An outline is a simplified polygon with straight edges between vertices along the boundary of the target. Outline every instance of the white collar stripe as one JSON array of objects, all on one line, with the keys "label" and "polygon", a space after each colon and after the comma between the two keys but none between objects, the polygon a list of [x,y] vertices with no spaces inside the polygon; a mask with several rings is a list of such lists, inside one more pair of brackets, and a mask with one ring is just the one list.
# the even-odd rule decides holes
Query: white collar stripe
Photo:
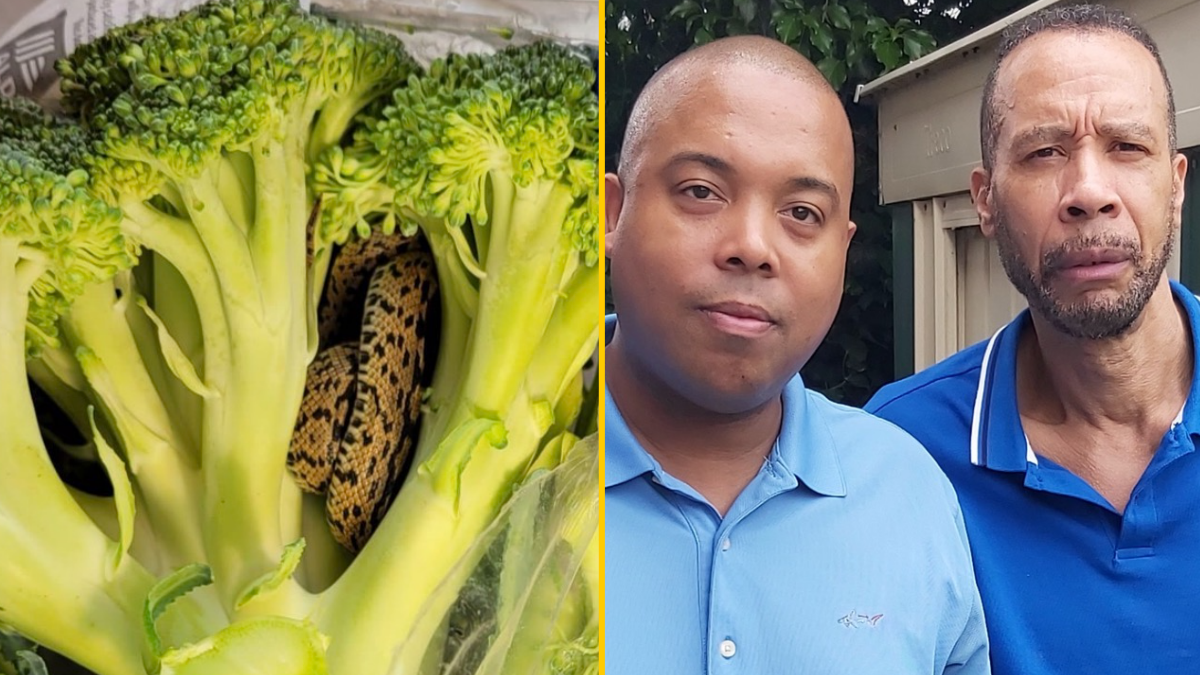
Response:
[{"label": "white collar stripe", "polygon": [[990,361],[997,339],[1005,327],[1001,327],[989,341],[983,356],[974,407],[970,440],[970,460],[972,464],[980,465],[980,435],[982,406]]}]

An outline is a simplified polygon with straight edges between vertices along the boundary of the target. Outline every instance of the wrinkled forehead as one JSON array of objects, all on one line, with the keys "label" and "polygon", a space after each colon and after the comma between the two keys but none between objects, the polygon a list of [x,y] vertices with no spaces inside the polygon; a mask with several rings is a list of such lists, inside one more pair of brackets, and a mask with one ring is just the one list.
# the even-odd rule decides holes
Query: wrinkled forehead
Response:
[{"label": "wrinkled forehead", "polygon": [[[1010,137],[1026,126],[1049,123],[1072,124],[1099,124],[1109,120],[1142,121],[1164,139],[1167,134],[1167,88],[1161,72],[1152,54],[1133,38],[1110,31],[1077,32],[1051,31],[1031,38],[1012,51],[997,73],[995,102],[1001,117],[1001,135]],[[1082,115],[1088,119],[1067,119]]]}]

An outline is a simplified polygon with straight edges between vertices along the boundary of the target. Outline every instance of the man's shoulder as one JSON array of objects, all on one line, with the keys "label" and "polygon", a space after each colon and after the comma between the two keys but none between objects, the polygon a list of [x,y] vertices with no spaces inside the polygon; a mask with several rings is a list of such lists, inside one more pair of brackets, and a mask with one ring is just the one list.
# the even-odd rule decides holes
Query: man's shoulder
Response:
[{"label": "man's shoulder", "polygon": [[833,402],[816,392],[809,392],[810,408],[819,412],[837,447],[837,454],[850,483],[874,480],[882,475],[899,484],[923,484],[929,487],[939,483],[939,488],[949,488],[944,474],[919,440],[911,433],[891,420],[877,416],[865,410]]},{"label": "man's shoulder", "polygon": [[[901,411],[918,410],[927,413],[936,412],[937,404],[949,404],[956,407],[973,405],[987,342],[981,342],[964,349],[938,363],[910,376],[884,386],[868,401],[864,408],[867,412],[889,419]],[[963,396],[968,391],[970,396]]]},{"label": "man's shoulder", "polygon": [[866,411],[895,424],[914,436],[945,470],[960,459],[966,460],[973,415],[986,343],[977,343],[918,373],[881,388],[864,407]]},{"label": "man's shoulder", "polygon": [[850,441],[893,444],[900,446],[919,445],[909,433],[889,420],[878,416],[867,410],[832,401],[819,392],[808,390],[809,408],[818,414],[829,429],[833,438],[841,442]]}]

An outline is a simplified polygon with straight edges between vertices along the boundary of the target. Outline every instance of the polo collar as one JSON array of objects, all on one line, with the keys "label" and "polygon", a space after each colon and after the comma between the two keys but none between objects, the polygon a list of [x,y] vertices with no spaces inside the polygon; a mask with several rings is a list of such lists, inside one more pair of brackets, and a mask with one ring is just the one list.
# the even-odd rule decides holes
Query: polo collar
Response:
[{"label": "polo collar", "polygon": [[[1025,471],[1029,465],[1038,465],[1038,457],[1031,448],[1020,421],[1016,389],[1016,354],[1020,336],[1031,321],[1029,309],[1025,309],[1012,321],[998,331],[987,343],[982,360],[973,411],[970,440],[970,461],[976,465],[999,471]],[[1195,294],[1173,279],[1169,284],[1174,297],[1184,309],[1189,321],[1194,357],[1193,374],[1188,398],[1175,423],[1194,433],[1200,433],[1200,340],[1200,302]]]},{"label": "polo collar", "polygon": [[[837,445],[824,417],[809,405],[809,394],[801,377],[797,374],[784,388],[781,430],[767,461],[770,468],[781,473],[794,475],[797,480],[818,494],[841,497],[846,495],[846,484],[837,454]],[[606,387],[605,396],[605,488],[613,487],[647,473],[661,472],[661,467],[645,450],[633,435]],[[611,341],[617,324],[616,315],[608,315],[605,320],[606,344]]]}]

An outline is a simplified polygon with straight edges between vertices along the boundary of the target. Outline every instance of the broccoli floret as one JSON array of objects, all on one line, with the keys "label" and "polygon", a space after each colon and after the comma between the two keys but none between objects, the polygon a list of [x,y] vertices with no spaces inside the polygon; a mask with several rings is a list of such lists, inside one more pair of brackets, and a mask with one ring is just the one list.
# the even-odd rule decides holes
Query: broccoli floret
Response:
[{"label": "broccoli floret", "polygon": [[[424,233],[436,258],[442,301],[441,339],[429,403],[416,453],[416,463],[389,514],[357,560],[323,602],[324,621],[375,620],[391,624],[422,645],[434,632],[463,573],[421,561],[394,560],[387,552],[419,543],[451,562],[470,555],[471,534],[483,531],[557,429],[569,428],[573,420],[556,420],[557,410],[578,414],[579,405],[558,406],[596,345],[599,281],[596,190],[598,181],[598,104],[591,65],[565,47],[537,42],[488,55],[455,55],[433,63],[425,76],[413,76],[387,103],[366,109],[350,142],[325,152],[315,171],[314,187],[342,220],[395,222]],[[387,663],[388,653],[368,631],[331,643],[331,659],[350,664],[354,672],[374,672]],[[397,607],[392,597],[432,597],[431,604]],[[464,560],[456,569],[469,570],[471,563]]]},{"label": "broccoli floret", "polygon": [[297,533],[281,531],[280,503],[287,453],[309,362],[317,349],[316,310],[334,243],[344,240],[356,223],[327,220],[310,232],[309,221],[319,204],[308,186],[309,158],[342,141],[356,113],[404,82],[417,68],[398,40],[378,32],[309,15],[287,0],[226,1],[209,3],[170,19],[150,18],[112,31],[100,41],[84,45],[59,64],[66,108],[76,114],[94,142],[83,159],[96,193],[121,208],[123,232],[166,264],[154,266],[150,309],[159,313],[167,334],[202,335],[202,343],[184,350],[204,392],[197,427],[205,489],[204,536],[217,585],[227,606],[252,581],[274,566],[284,543]]}]

